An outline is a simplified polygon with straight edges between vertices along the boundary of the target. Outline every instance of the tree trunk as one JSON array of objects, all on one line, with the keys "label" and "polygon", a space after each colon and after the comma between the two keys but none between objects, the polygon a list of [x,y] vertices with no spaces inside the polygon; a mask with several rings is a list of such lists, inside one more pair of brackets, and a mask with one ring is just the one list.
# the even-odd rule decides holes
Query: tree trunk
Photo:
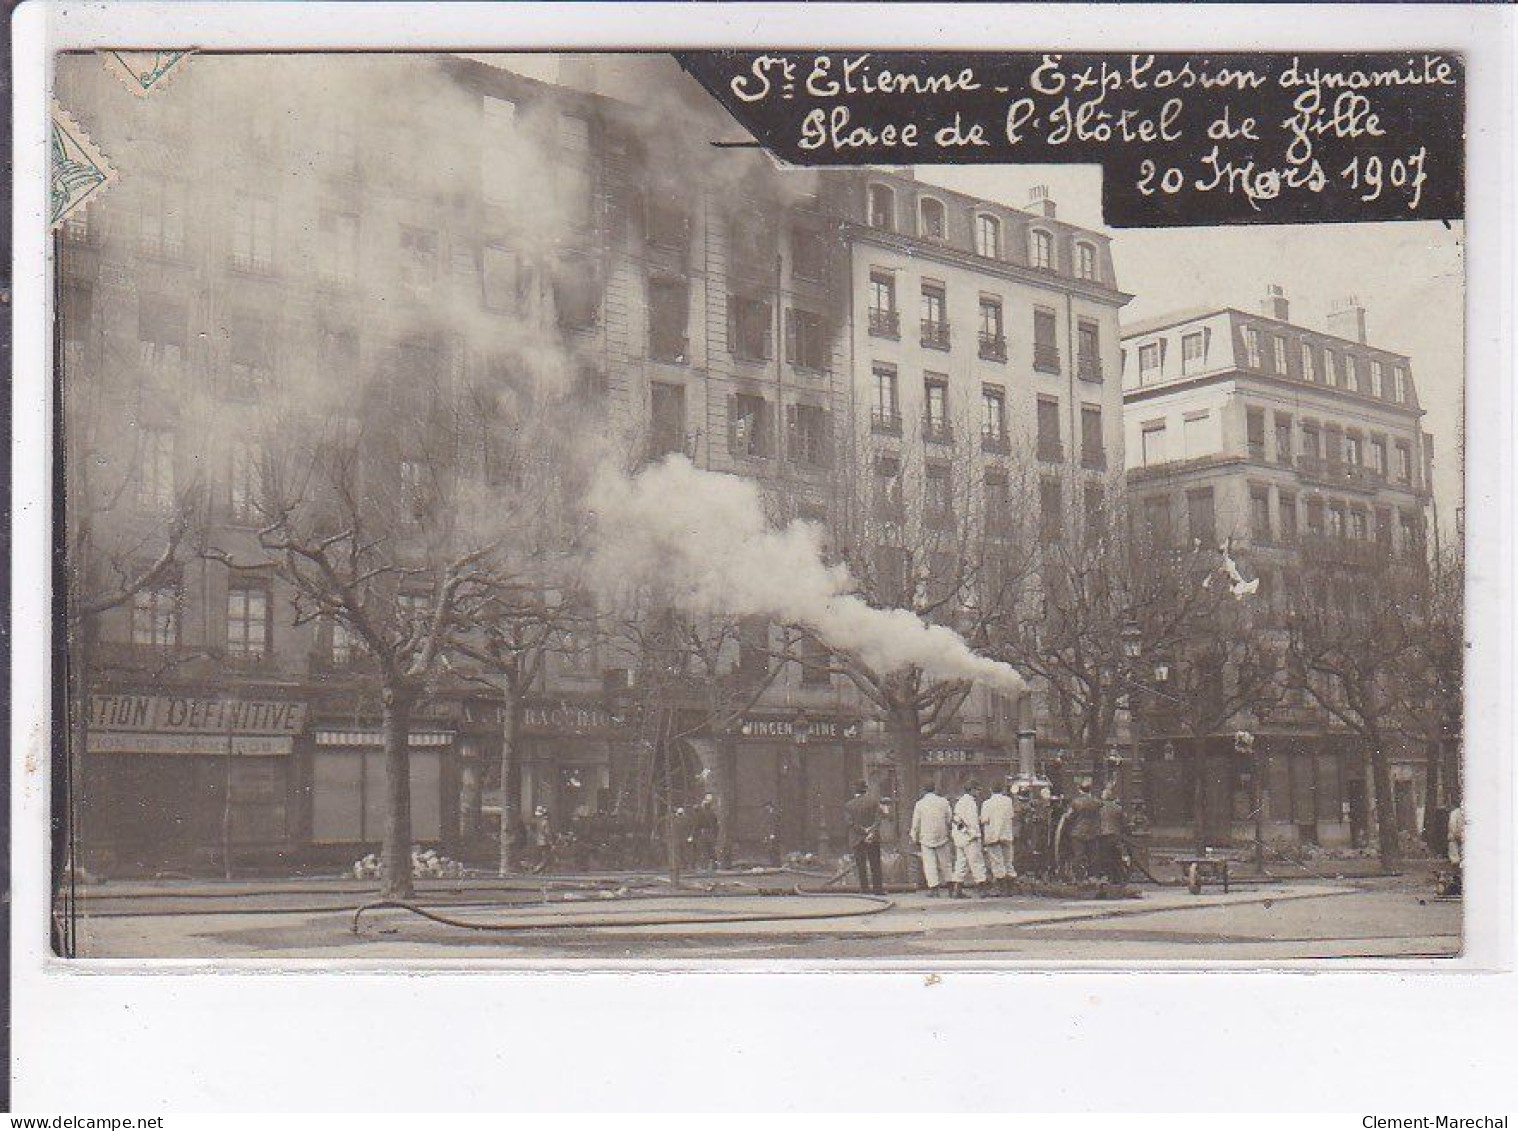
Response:
[{"label": "tree trunk", "polygon": [[1193,801],[1195,842],[1194,846],[1198,855],[1203,854],[1207,846],[1207,756],[1205,739],[1193,737],[1194,792]]},{"label": "tree trunk", "polygon": [[[909,816],[921,792],[921,740],[920,725],[915,711],[909,708],[894,708],[887,717],[893,748],[900,796],[896,809],[903,814]],[[908,821],[902,821],[901,829],[904,839],[909,829]]]},{"label": "tree trunk", "polygon": [[1379,856],[1382,871],[1388,873],[1395,871],[1400,855],[1397,822],[1389,764],[1383,740],[1377,735],[1371,737],[1368,746],[1371,765],[1372,795],[1369,802],[1374,806],[1377,829]]},{"label": "tree trunk", "polygon": [[732,867],[734,831],[737,801],[736,776],[736,741],[730,730],[724,729],[717,738],[717,759],[719,767],[718,796],[719,822],[718,828],[717,855],[718,861],[723,868]]},{"label": "tree trunk", "polygon": [[[1106,748],[1106,729],[1099,714],[1094,713],[1089,716],[1085,731],[1086,759],[1091,767],[1093,794],[1101,797],[1107,783]],[[1103,709],[1099,706],[1093,706],[1092,711],[1097,713]]]},{"label": "tree trunk", "polygon": [[1269,814],[1268,810],[1269,796],[1266,779],[1267,761],[1262,742],[1257,738],[1252,753],[1252,794],[1251,801],[1254,817],[1254,860],[1257,873],[1263,874],[1265,869],[1265,835]]},{"label": "tree trunk", "polygon": [[386,817],[381,857],[384,870],[381,898],[400,900],[410,899],[414,894],[411,854],[411,798],[409,774],[409,729],[412,700],[410,694],[393,687],[383,689],[382,728],[386,781]]},{"label": "tree trunk", "polygon": [[520,777],[519,764],[515,749],[520,727],[522,697],[514,685],[508,685],[503,691],[501,747],[499,774],[500,778],[499,852],[498,875],[504,877],[515,871],[515,832],[519,822]]}]

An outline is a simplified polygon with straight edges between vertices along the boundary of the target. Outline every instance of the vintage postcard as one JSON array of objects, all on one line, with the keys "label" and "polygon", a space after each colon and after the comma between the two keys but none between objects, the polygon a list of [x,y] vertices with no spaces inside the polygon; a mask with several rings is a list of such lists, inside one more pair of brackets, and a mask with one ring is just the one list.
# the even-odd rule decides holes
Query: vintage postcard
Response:
[{"label": "vintage postcard", "polygon": [[205,51],[65,53],[56,58],[55,270],[67,710],[56,718],[53,945],[68,958],[289,959],[1227,961],[1452,957],[1462,952],[1463,742],[1464,59],[1457,53],[1058,54],[804,51],[304,54]]},{"label": "vintage postcard", "polygon": [[53,1125],[175,1126],[183,1110],[817,1109],[1336,1110],[1335,1129],[1502,1128],[1515,1092],[1499,1061],[1514,1008],[1512,801],[1512,68],[1518,23],[1510,8],[1373,5],[381,5],[24,5],[16,11],[13,445],[11,981],[16,1111],[46,1111]]}]

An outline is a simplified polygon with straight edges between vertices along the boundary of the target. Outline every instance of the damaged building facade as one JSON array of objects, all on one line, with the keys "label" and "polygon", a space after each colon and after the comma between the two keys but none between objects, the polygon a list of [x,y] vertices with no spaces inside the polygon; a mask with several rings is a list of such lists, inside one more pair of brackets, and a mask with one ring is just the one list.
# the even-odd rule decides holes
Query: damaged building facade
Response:
[{"label": "damaged building facade", "polygon": [[[59,377],[96,478],[69,483],[74,570],[152,580],[74,627],[82,681],[70,754],[81,859],[103,870],[287,868],[349,861],[378,844],[385,816],[379,690],[362,650],[340,625],[319,617],[292,624],[290,591],[273,569],[232,569],[203,547],[250,559],[258,541],[258,451],[281,390],[313,389],[311,402],[347,401],[372,430],[415,410],[415,395],[539,348],[584,409],[571,444],[622,446],[631,462],[681,452],[702,468],[754,477],[789,515],[835,523],[840,478],[861,452],[971,477],[995,508],[997,478],[1021,466],[1041,473],[1046,506],[1063,514],[1082,486],[1122,468],[1116,288],[1105,237],[1061,222],[1044,200],[1027,212],[920,185],[904,174],[780,172],[761,154],[710,151],[705,139],[728,126],[697,104],[641,106],[460,58],[354,59],[350,94],[330,98],[287,60],[204,56],[149,113],[88,55],[59,59],[58,93],[110,153],[121,180],[58,233]],[[648,768],[637,655],[592,637],[551,653],[522,710],[510,789],[500,783],[501,705],[458,671],[441,673],[414,714],[410,736],[414,838],[460,856],[492,852],[497,808],[569,818],[616,812]],[[781,627],[751,622],[732,658],[763,691],[715,729],[685,703],[678,800],[720,794],[736,848],[841,848],[839,804],[852,780],[887,767],[872,710],[822,656],[779,659]],[[923,751],[924,767],[951,777],[1006,768],[1039,734],[1045,756],[1060,752],[1036,707],[977,693]],[[420,464],[398,448],[380,476],[402,498],[422,498]],[[435,101],[400,98],[406,86],[440,91]],[[879,378],[888,368],[898,382],[887,405]],[[153,561],[172,542],[177,552],[166,570]],[[262,77],[269,99],[243,96]]]}]

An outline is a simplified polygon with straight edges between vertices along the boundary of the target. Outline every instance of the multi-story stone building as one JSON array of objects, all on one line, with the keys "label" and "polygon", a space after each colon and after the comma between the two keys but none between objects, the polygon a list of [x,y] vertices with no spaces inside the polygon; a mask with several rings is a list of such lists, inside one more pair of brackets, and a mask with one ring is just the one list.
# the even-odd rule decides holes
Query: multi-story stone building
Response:
[{"label": "multi-story stone building", "polygon": [[[901,478],[916,478],[924,509],[971,512],[958,518],[1025,540],[1035,533],[1024,512],[1035,509],[1045,534],[1080,521],[1090,498],[1122,484],[1123,444],[1118,311],[1131,297],[1117,288],[1108,237],[1060,220],[1045,188],[1035,188],[1027,211],[976,198],[885,171],[841,178],[836,206],[847,222],[855,473],[892,485],[872,493],[881,499],[902,496]],[[1037,693],[1015,704],[977,688],[946,733],[924,751],[924,769],[944,768],[949,778],[973,771],[989,781],[1016,754],[1021,734],[1023,765],[1070,753],[1069,744]],[[965,572],[995,575],[995,545]],[[954,569],[951,552],[936,573],[940,580]],[[1008,558],[1027,552],[1013,545]]]},{"label": "multi-story stone building", "polygon": [[[1408,358],[1368,343],[1365,310],[1352,298],[1334,305],[1324,331],[1293,322],[1283,288],[1271,285],[1257,313],[1227,308],[1183,311],[1123,327],[1123,378],[1129,500],[1134,519],[1159,540],[1230,544],[1262,585],[1256,599],[1279,611],[1290,580],[1304,557],[1354,566],[1379,558],[1423,559],[1433,456]],[[1369,816],[1363,757],[1348,732],[1299,701],[1275,707],[1262,728],[1274,836],[1341,843],[1364,834]],[[1161,828],[1191,820],[1191,759],[1173,756],[1179,735],[1147,734],[1145,769],[1152,817]],[[1231,823],[1248,824],[1248,764],[1231,750],[1231,736],[1219,735],[1209,765],[1207,812],[1214,842],[1229,836]],[[1402,750],[1394,767],[1397,811],[1405,828],[1416,829],[1421,752]]]},{"label": "multi-story stone building", "polygon": [[[707,146],[726,126],[702,100],[664,99],[657,111],[456,57],[335,57],[316,69],[282,57],[201,56],[163,99],[132,100],[91,55],[59,59],[57,93],[117,165],[121,180],[59,234],[60,381],[90,398],[69,406],[86,458],[116,475],[69,486],[73,517],[89,516],[97,558],[70,567],[134,575],[160,549],[177,513],[193,526],[173,569],[90,621],[75,649],[87,669],[77,835],[85,859],[120,869],[206,866],[230,854],[238,868],[349,860],[379,842],[384,811],[378,684],[350,635],[323,617],[294,623],[290,591],[272,567],[235,569],[194,549],[209,543],[246,562],[257,560],[257,449],[275,410],[336,414],[389,444],[372,474],[398,497],[418,497],[422,470],[398,438],[419,389],[454,388],[483,371],[520,392],[501,412],[532,412],[523,371],[580,395],[584,415],[563,444],[632,462],[682,451],[699,467],[757,477],[801,514],[826,520],[860,423],[869,434],[882,366],[895,367],[898,445],[917,444],[987,482],[1004,462],[1029,459],[1045,470],[1051,513],[1083,482],[1119,468],[1116,291],[1104,237],[1058,222],[1046,202],[1031,215],[883,174],[780,172],[765,156]],[[477,683],[441,672],[411,728],[414,838],[459,853],[491,845],[496,804],[524,814],[543,804],[559,819],[616,810],[640,774],[648,743],[626,709],[641,687],[635,654],[594,640],[552,653],[522,715],[516,774],[499,782],[500,704]],[[838,804],[871,757],[872,735],[848,682],[814,665],[787,663],[726,736],[710,733],[689,703],[681,796],[721,789],[738,846],[814,847],[838,831]],[[1015,708],[974,699],[935,758],[943,766],[973,765],[1013,742]],[[884,334],[876,278],[924,312]],[[481,453],[488,490],[512,487]],[[762,646],[734,662],[772,664]]]}]

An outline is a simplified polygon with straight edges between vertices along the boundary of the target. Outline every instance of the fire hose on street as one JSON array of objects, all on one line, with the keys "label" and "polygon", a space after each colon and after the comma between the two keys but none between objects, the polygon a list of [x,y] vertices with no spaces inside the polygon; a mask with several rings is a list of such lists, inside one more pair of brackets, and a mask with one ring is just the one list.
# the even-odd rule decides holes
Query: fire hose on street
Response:
[{"label": "fire hose on street", "polygon": [[800,921],[859,917],[880,914],[896,905],[889,898],[862,894],[821,892],[795,886],[793,891],[798,897],[846,902],[855,905],[845,909],[773,911],[743,911],[714,909],[709,914],[671,909],[665,914],[652,913],[630,916],[604,912],[590,915],[531,915],[507,921],[479,921],[445,914],[409,901],[378,900],[362,905],[355,911],[351,930],[357,935],[364,914],[371,911],[402,910],[441,925],[475,931],[517,932],[574,929],[729,924]]}]

